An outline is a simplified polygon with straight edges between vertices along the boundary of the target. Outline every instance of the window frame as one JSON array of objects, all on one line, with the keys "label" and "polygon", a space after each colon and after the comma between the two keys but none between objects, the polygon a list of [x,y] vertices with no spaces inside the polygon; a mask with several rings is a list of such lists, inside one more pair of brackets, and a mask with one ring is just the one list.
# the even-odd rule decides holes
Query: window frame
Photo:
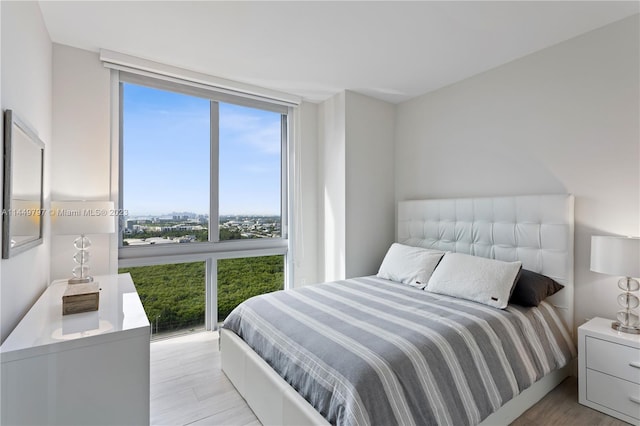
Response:
[{"label": "window frame", "polygon": [[[123,209],[124,182],[123,175],[124,144],[123,131],[123,84],[128,83],[208,99],[210,103],[210,201],[208,242],[142,246],[123,246],[123,238],[124,216],[118,219],[117,252],[117,267],[148,266],[164,264],[202,261],[206,262],[205,284],[206,288],[205,315],[205,329],[214,331],[217,327],[217,261],[221,259],[280,255],[284,255],[284,289],[291,288],[292,264],[290,256],[289,213],[290,141],[292,108],[284,105],[261,100],[249,95],[244,97],[223,92],[201,84],[192,82],[181,83],[176,81],[123,71],[113,71],[112,76],[117,94],[118,122],[113,127],[118,129],[117,151],[118,168],[117,195],[118,205]],[[219,241],[219,121],[218,106],[220,102],[265,110],[279,113],[281,117],[281,175],[280,179],[281,195],[281,236],[276,238],[246,239]]]}]

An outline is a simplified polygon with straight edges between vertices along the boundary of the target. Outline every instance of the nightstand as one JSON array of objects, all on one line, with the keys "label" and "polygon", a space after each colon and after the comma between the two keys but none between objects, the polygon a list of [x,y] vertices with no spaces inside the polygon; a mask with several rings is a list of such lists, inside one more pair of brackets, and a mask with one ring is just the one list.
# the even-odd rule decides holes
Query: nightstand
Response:
[{"label": "nightstand", "polygon": [[582,404],[632,424],[638,424],[640,420],[640,335],[620,333],[611,328],[611,320],[600,318],[595,318],[578,327],[579,367],[579,402]]}]

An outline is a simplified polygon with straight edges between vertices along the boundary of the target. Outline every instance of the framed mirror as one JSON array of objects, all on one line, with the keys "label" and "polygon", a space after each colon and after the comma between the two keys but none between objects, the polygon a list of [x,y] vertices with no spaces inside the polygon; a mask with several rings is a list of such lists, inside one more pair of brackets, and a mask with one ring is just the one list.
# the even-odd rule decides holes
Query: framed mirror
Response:
[{"label": "framed mirror", "polygon": [[12,110],[6,110],[4,116],[4,177],[2,222],[2,258],[6,259],[43,243],[43,216],[44,212],[43,197],[44,143],[38,138],[37,134],[18,118]]}]

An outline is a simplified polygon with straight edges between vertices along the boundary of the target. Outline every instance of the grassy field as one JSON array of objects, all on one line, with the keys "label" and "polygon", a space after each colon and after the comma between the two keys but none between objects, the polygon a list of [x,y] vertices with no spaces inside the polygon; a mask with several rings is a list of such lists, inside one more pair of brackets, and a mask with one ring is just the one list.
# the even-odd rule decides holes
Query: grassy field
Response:
[{"label": "grassy field", "polygon": [[[205,262],[189,263],[120,268],[119,273],[129,272],[136,286],[154,333],[189,328],[204,324],[205,314]],[[239,303],[255,295],[282,289],[284,281],[284,256],[273,256],[218,260],[218,320],[222,321]]]}]

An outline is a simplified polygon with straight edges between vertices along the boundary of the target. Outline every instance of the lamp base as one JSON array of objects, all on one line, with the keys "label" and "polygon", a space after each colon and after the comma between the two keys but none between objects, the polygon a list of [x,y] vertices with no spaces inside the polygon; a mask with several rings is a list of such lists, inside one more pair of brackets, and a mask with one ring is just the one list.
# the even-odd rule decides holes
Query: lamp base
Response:
[{"label": "lamp base", "polygon": [[640,327],[636,326],[628,326],[621,323],[617,321],[611,323],[612,330],[613,329],[617,331],[631,334],[640,334]]},{"label": "lamp base", "polygon": [[77,277],[71,278],[68,280],[68,284],[81,284],[90,283],[94,281],[93,277],[89,277]]}]

